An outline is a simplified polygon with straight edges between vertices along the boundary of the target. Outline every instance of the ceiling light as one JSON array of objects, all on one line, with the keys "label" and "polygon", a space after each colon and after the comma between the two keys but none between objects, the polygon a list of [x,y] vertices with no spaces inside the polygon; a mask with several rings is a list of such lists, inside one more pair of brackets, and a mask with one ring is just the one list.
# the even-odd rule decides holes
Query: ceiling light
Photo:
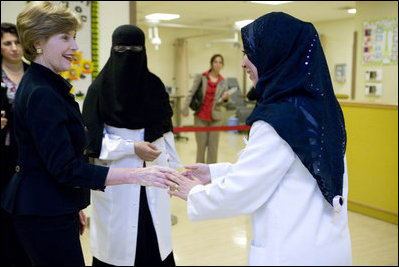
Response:
[{"label": "ceiling light", "polygon": [[235,27],[236,29],[240,29],[245,26],[254,21],[252,20],[244,20],[240,21],[236,21],[235,23]]},{"label": "ceiling light", "polygon": [[356,9],[354,8],[350,9],[347,9],[347,12],[351,14],[356,14]]},{"label": "ceiling light", "polygon": [[172,14],[158,13],[154,13],[146,16],[144,17],[148,20],[156,21],[165,20],[171,20],[175,19],[180,18],[180,15],[176,14]]},{"label": "ceiling light", "polygon": [[263,4],[274,5],[278,5],[292,2],[294,1],[250,1],[253,3]]}]

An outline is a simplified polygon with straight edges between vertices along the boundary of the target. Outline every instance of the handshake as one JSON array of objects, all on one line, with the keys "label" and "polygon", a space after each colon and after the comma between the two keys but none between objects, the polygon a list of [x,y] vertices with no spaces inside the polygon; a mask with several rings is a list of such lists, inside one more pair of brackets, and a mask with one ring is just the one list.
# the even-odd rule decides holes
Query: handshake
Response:
[{"label": "handshake", "polygon": [[188,194],[193,187],[197,185],[205,185],[211,181],[209,165],[201,163],[196,163],[196,164],[185,166],[186,170],[181,173],[167,173],[165,174],[167,178],[166,183],[170,187],[169,194],[175,196],[176,196],[182,199],[187,200]]},{"label": "handshake", "polygon": [[205,185],[211,181],[209,165],[201,163],[196,163],[196,164],[185,166],[186,170],[180,173],[175,170],[169,168],[157,166],[154,166],[147,168],[140,169],[144,172],[139,175],[142,178],[140,184],[146,186],[157,186],[163,188],[169,187],[169,194],[178,197],[182,199],[187,200],[188,194],[193,187],[197,185]]}]

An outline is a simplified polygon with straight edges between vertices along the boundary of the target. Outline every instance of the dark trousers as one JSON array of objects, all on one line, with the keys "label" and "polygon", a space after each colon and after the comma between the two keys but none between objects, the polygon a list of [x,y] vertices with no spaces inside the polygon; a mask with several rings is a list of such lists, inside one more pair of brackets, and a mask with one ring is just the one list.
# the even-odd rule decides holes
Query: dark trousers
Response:
[{"label": "dark trousers", "polygon": [[85,264],[79,236],[79,213],[54,216],[38,216],[34,215],[14,216],[14,223],[16,231],[27,253],[31,260],[33,266],[51,265],[54,266],[84,266]]},{"label": "dark trousers", "polygon": [[30,260],[23,248],[19,240],[15,231],[12,216],[4,210],[0,208],[0,218],[1,232],[0,239],[1,237],[0,258],[0,266],[31,266]]},{"label": "dark trousers", "polygon": [[[145,187],[141,186],[140,195],[139,219],[138,226],[138,230],[136,250],[135,266],[175,266],[173,252],[170,253],[167,258],[163,262],[161,259],[156,234],[153,223],[147,200]],[[114,266],[103,262],[94,257],[93,258],[93,266],[101,267]]]}]

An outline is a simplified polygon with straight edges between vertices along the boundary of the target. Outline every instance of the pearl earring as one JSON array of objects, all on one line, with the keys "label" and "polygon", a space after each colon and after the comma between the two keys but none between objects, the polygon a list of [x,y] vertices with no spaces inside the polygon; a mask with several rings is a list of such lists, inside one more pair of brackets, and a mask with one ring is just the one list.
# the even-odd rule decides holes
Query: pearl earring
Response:
[{"label": "pearl earring", "polygon": [[37,48],[36,51],[37,54],[42,54],[43,52],[41,48]]}]

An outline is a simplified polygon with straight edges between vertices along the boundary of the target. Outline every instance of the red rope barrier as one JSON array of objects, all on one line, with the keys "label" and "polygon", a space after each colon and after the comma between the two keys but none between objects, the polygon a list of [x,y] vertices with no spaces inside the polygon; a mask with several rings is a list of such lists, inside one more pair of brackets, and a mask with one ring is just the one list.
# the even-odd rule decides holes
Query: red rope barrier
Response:
[{"label": "red rope barrier", "polygon": [[196,132],[207,131],[205,132],[212,131],[231,131],[235,130],[239,131],[246,130],[250,130],[250,126],[246,125],[241,125],[239,126],[223,126],[203,127],[196,127],[192,126],[182,127],[174,127],[173,130],[174,133],[183,132]]}]

